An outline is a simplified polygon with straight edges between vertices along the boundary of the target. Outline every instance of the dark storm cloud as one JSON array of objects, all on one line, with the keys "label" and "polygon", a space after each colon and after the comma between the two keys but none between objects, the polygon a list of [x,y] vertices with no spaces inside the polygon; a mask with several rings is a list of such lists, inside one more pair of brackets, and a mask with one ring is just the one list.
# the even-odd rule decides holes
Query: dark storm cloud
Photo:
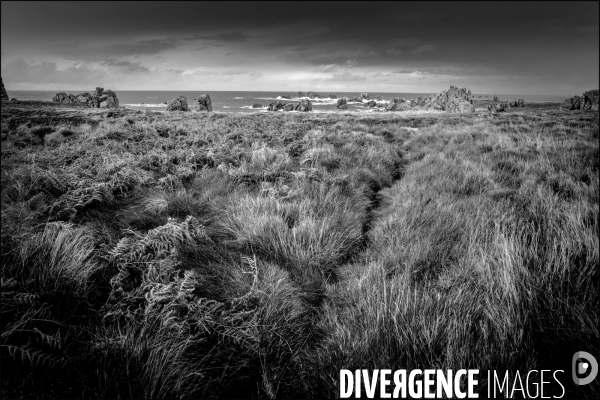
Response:
[{"label": "dark storm cloud", "polygon": [[[225,77],[232,66],[262,75],[266,91],[277,76],[289,76],[289,82],[310,78],[308,72],[328,73],[329,77],[315,76],[314,81],[340,81],[346,77],[349,83],[370,76],[385,77],[386,81],[402,84],[404,77],[418,77],[424,82],[433,77],[490,77],[489,85],[501,88],[511,85],[511,77],[528,77],[547,80],[548,92],[560,82],[576,85],[598,86],[598,2],[522,2],[510,4],[503,2],[458,3],[454,2],[381,2],[314,3],[210,2],[122,2],[116,3],[94,2],[1,2],[2,74],[6,74],[8,64],[19,58],[33,61],[37,67],[48,61],[57,62],[57,72],[72,67],[72,61],[97,63],[87,67],[90,73],[103,66],[137,75],[157,71],[173,76],[173,71],[201,71],[214,77]],[[400,70],[411,71],[406,74],[392,73]],[[185,78],[190,72],[181,72]]]},{"label": "dark storm cloud", "polygon": [[64,69],[58,69],[56,63],[46,62],[37,65],[28,63],[22,59],[17,59],[7,63],[3,68],[3,76],[10,76],[11,82],[28,83],[53,84],[81,84],[103,79],[106,75],[106,71],[92,69],[88,67],[75,64]]},{"label": "dark storm cloud", "polygon": [[75,42],[72,44],[55,44],[39,50],[47,54],[54,54],[69,60],[100,61],[113,57],[133,56],[156,55],[166,51],[175,49],[177,46],[177,41],[173,39],[151,39],[128,43],[120,43],[108,45],[91,45],[79,42]]},{"label": "dark storm cloud", "polygon": [[110,59],[101,63],[104,65],[114,67],[118,67],[120,68],[128,73],[144,72],[148,72],[151,70],[144,66],[139,62],[132,63],[131,61]]}]

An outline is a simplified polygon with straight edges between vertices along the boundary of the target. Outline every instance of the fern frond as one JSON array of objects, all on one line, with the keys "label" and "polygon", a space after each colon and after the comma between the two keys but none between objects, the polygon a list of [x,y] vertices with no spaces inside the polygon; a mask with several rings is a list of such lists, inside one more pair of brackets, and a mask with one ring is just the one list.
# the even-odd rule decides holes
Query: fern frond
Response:
[{"label": "fern frond", "polygon": [[63,366],[67,361],[63,358],[55,355],[49,354],[37,349],[33,349],[27,346],[1,345],[2,350],[7,353],[15,361],[33,367],[40,367],[44,366],[51,367],[56,367]]}]

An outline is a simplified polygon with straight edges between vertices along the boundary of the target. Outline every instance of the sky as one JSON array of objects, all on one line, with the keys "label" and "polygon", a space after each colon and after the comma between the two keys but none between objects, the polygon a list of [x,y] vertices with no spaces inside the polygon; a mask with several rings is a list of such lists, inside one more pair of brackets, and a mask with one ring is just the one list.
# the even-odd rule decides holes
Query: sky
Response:
[{"label": "sky", "polygon": [[1,75],[7,90],[92,90],[97,86],[118,90],[261,91],[435,93],[454,85],[471,89],[473,93],[500,94],[561,95],[570,96],[599,87],[599,2],[339,2],[113,2],[41,2],[1,1]]}]

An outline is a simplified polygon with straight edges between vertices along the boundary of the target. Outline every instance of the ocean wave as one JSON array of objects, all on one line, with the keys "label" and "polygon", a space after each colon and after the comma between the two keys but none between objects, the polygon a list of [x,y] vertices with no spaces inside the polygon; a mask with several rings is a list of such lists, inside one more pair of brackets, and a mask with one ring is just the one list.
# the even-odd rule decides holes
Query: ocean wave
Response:
[{"label": "ocean wave", "polygon": [[140,107],[158,108],[161,107],[166,108],[167,106],[167,104],[163,104],[161,103],[157,104],[153,103],[147,104],[141,103],[143,104],[123,104],[123,106]]},{"label": "ocean wave", "polygon": [[262,107],[256,108],[252,106],[241,106],[238,108],[247,109],[261,110],[265,110],[268,108],[265,106]]},{"label": "ocean wave", "polygon": [[241,100],[245,99],[247,98],[241,97],[235,97],[232,99]]}]

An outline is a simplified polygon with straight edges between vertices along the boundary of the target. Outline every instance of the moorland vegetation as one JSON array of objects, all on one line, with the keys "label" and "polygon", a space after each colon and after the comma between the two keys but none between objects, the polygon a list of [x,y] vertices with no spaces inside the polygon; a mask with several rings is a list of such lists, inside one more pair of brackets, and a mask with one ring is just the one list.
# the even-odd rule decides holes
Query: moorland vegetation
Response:
[{"label": "moorland vegetation", "polygon": [[[600,344],[598,209],[599,184],[598,113],[523,108],[501,114],[313,113],[228,114],[224,113],[156,113],[80,111],[65,118],[55,112],[22,114],[2,104],[1,231],[1,303],[2,397],[117,398],[248,397],[336,397],[340,369],[459,369],[470,368],[519,371],[550,369],[576,351]],[[599,385],[575,386],[562,379],[569,396],[599,396]]]}]

